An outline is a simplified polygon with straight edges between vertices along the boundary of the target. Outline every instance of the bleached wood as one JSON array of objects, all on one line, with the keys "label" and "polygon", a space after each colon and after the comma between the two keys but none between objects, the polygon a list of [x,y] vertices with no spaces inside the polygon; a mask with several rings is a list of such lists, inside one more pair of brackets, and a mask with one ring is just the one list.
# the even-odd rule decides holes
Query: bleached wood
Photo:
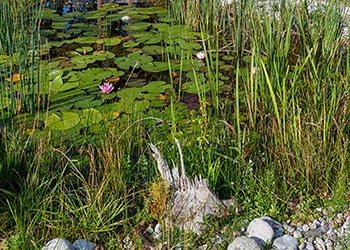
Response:
[{"label": "bleached wood", "polygon": [[200,234],[203,228],[203,220],[206,215],[211,216],[218,216],[224,213],[227,207],[222,201],[220,201],[210,187],[207,179],[203,179],[201,175],[197,176],[191,181],[186,175],[185,168],[182,157],[180,145],[177,139],[175,140],[180,152],[180,162],[182,169],[180,178],[178,167],[174,165],[174,167],[171,172],[172,176],[165,160],[162,156],[157,148],[152,144],[150,145],[158,165],[158,169],[164,181],[168,183],[171,188],[171,197],[167,203],[167,211],[166,221],[168,225],[174,225],[186,231],[191,230],[199,234]]}]

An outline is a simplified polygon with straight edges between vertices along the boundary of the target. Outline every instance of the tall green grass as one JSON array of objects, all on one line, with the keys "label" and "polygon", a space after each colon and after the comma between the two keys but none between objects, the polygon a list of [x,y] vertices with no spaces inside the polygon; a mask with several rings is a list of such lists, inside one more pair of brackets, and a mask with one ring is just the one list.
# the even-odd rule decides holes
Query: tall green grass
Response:
[{"label": "tall green grass", "polygon": [[[38,54],[40,42],[39,39],[42,0],[33,2],[21,0],[19,1],[5,0],[0,2],[0,29],[1,35],[0,40],[1,72],[0,80],[1,84],[0,93],[1,116],[4,121],[6,117],[10,117],[19,111],[30,112],[34,111],[37,99],[35,93],[39,85],[34,80],[34,69],[39,66]],[[14,77],[17,73],[19,77],[19,81]]]},{"label": "tall green grass", "polygon": [[[210,82],[211,90],[207,91],[198,83],[198,95],[202,103],[211,99],[212,109],[208,110],[210,117],[217,120],[223,119],[232,126],[237,137],[236,143],[232,148],[238,154],[230,157],[234,161],[244,165],[250,158],[254,163],[254,176],[257,187],[267,187],[267,173],[275,175],[276,191],[275,196],[286,204],[289,199],[295,199],[301,195],[306,196],[325,194],[346,198],[345,187],[349,180],[349,168],[347,167],[349,131],[348,121],[349,113],[347,106],[348,98],[347,82],[348,68],[342,60],[341,49],[344,40],[341,36],[342,20],[339,1],[331,1],[323,10],[312,11],[304,1],[300,6],[287,2],[282,2],[280,11],[276,13],[273,7],[257,9],[257,5],[247,0],[220,7],[218,3],[213,10],[220,9],[220,11],[209,11],[195,1],[174,1],[173,8],[179,10],[177,16],[179,20],[185,19],[187,25],[204,33],[212,30],[216,31],[210,40],[202,38],[203,50],[207,52],[206,65],[206,81]],[[218,85],[218,73],[222,72],[217,62],[228,52],[235,57],[231,63],[236,66],[234,78],[229,81],[234,86],[231,90],[229,99],[234,102],[230,110],[226,105],[217,105],[224,100],[219,98]],[[193,11],[201,12],[195,16],[187,11],[181,10],[187,6],[196,6]],[[237,176],[236,169],[231,169],[225,176]],[[204,72],[195,72],[198,78]],[[214,161],[220,161],[220,157],[214,157]]]}]

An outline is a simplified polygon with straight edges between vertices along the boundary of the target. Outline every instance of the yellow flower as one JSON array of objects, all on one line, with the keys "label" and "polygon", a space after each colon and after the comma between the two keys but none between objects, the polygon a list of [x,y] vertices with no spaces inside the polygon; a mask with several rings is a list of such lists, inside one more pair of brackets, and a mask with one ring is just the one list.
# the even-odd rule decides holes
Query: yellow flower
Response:
[{"label": "yellow flower", "polygon": [[[13,75],[12,78],[12,82],[17,82],[21,79],[28,79],[25,75],[21,75],[21,78],[20,75],[17,73]],[[6,81],[11,82],[11,77],[6,79],[8,80]]]}]

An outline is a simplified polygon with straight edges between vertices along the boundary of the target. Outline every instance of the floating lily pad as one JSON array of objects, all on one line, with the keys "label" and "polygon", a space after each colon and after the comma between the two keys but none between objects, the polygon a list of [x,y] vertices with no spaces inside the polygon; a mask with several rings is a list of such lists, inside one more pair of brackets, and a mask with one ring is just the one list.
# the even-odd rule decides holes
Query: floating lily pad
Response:
[{"label": "floating lily pad", "polygon": [[58,33],[57,36],[57,38],[67,38],[71,37],[71,35],[66,33]]},{"label": "floating lily pad", "polygon": [[66,22],[73,21],[74,19],[74,17],[60,16],[59,17],[55,17],[52,19],[56,22]]},{"label": "floating lily pad", "polygon": [[103,80],[111,76],[112,74],[110,70],[101,68],[92,68],[80,72],[76,75],[81,79],[89,79],[90,81],[97,80]]},{"label": "floating lily pad", "polygon": [[102,31],[103,33],[103,29],[101,28],[91,31],[86,31],[82,34],[85,36],[98,36]]},{"label": "floating lily pad", "polygon": [[148,19],[151,17],[148,15],[143,15],[137,14],[133,14],[130,16],[134,19],[143,20]]},{"label": "floating lily pad", "polygon": [[[98,57],[105,58],[100,60],[105,60],[106,58],[110,59],[115,57],[115,54],[111,52],[107,51],[97,51],[93,53],[93,56]],[[97,60],[99,60],[98,58]]]},{"label": "floating lily pad", "polygon": [[104,39],[104,42],[103,43],[107,46],[113,46],[118,44],[122,41],[121,40],[120,38],[107,38],[109,39]]},{"label": "floating lily pad", "polygon": [[61,130],[66,130],[72,128],[78,124],[80,122],[80,118],[78,114],[71,112],[66,112],[65,114],[64,112],[61,118],[58,115],[54,114],[50,115],[46,120],[46,126],[52,129]]},{"label": "floating lily pad", "polygon": [[68,12],[62,15],[64,17],[68,18],[77,17],[75,18],[83,16],[83,13],[81,12],[76,11],[74,12]]},{"label": "floating lily pad", "polygon": [[176,18],[166,17],[162,17],[164,18],[159,18],[158,21],[161,22],[175,22],[176,20]]},{"label": "floating lily pad", "polygon": [[167,62],[147,62],[149,63],[142,64],[141,67],[144,70],[150,72],[159,72],[169,70],[168,66],[169,67]]},{"label": "floating lily pad", "polygon": [[66,33],[71,34],[78,34],[82,32],[82,30],[80,29],[75,28],[71,29],[70,28],[67,32],[66,30]]},{"label": "floating lily pad", "polygon": [[55,22],[52,28],[55,29],[64,29],[68,27],[67,24],[67,22]]},{"label": "floating lily pad", "polygon": [[142,98],[142,95],[139,93],[143,91],[139,88],[124,88],[126,89],[118,90],[117,92],[117,96],[120,98],[128,98],[133,99],[138,98]]},{"label": "floating lily pad", "polygon": [[166,84],[166,82],[162,81],[154,81],[150,82],[146,85],[141,88],[141,91],[146,91],[156,93],[164,93],[165,89],[170,88],[171,88],[171,86],[170,84]]},{"label": "floating lily pad", "polygon": [[151,107],[155,108],[159,108],[167,106],[167,102],[163,100],[153,100],[151,103]]},{"label": "floating lily pad", "polygon": [[124,15],[120,14],[111,14],[106,16],[106,20],[109,22],[115,22],[120,20]]},{"label": "floating lily pad", "polygon": [[89,11],[85,13],[84,12],[83,18],[88,19],[98,19],[103,18],[105,17],[105,13],[103,12],[101,12],[97,10],[95,11]]},{"label": "floating lily pad", "polygon": [[50,41],[49,44],[51,46],[58,47],[60,47],[65,43],[67,42],[63,41]]},{"label": "floating lily pad", "polygon": [[147,85],[147,83],[146,79],[138,78],[137,79],[133,79],[128,82],[127,81],[127,86],[130,87],[141,87],[145,85],[146,83]]},{"label": "floating lily pad", "polygon": [[77,43],[94,43],[99,39],[96,37],[79,37],[73,40],[73,41]]},{"label": "floating lily pad", "polygon": [[94,48],[87,46],[83,46],[85,47],[77,48],[76,51],[82,53],[87,53],[92,51],[93,49]]},{"label": "floating lily pad", "polygon": [[146,44],[157,44],[161,42],[161,40],[162,40],[160,35],[155,36],[153,35],[149,36],[145,36],[137,38],[137,42],[138,42]]},{"label": "floating lily pad", "polygon": [[136,47],[141,43],[138,42],[131,41],[123,43],[123,47],[127,48]]},{"label": "floating lily pad", "polygon": [[155,23],[157,24],[152,24],[153,28],[157,29],[161,28],[160,29],[164,28],[162,29],[167,28],[171,27],[170,26],[169,24],[163,23]]},{"label": "floating lily pad", "polygon": [[54,34],[56,33],[52,30],[40,30],[40,35],[43,36],[49,36]]},{"label": "floating lily pad", "polygon": [[155,45],[151,45],[153,46],[145,46],[143,49],[144,52],[147,53],[151,54],[152,55],[156,55],[163,54],[165,52],[165,48],[161,46]]},{"label": "floating lily pad", "polygon": [[92,63],[96,61],[96,58],[92,55],[79,55],[81,56],[76,56],[71,58],[71,62],[75,64],[78,62],[83,62],[87,64]]},{"label": "floating lily pad", "polygon": [[141,22],[140,23],[136,23],[132,25],[123,26],[122,29],[126,31],[143,31],[149,28],[150,25],[151,27],[151,23]]},{"label": "floating lily pad", "polygon": [[91,108],[92,109],[87,109],[83,110],[83,113],[81,119],[81,123],[85,126],[91,126],[91,125],[99,123],[103,118],[103,117],[99,111],[95,109]]}]

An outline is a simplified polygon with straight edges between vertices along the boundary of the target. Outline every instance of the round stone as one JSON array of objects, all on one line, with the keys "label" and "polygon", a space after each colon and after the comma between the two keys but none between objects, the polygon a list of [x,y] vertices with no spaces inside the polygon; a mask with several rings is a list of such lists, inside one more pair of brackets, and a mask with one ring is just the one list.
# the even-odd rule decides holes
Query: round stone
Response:
[{"label": "round stone", "polygon": [[246,236],[241,236],[237,238],[228,246],[227,250],[263,250],[263,249],[259,243],[255,240]]}]

